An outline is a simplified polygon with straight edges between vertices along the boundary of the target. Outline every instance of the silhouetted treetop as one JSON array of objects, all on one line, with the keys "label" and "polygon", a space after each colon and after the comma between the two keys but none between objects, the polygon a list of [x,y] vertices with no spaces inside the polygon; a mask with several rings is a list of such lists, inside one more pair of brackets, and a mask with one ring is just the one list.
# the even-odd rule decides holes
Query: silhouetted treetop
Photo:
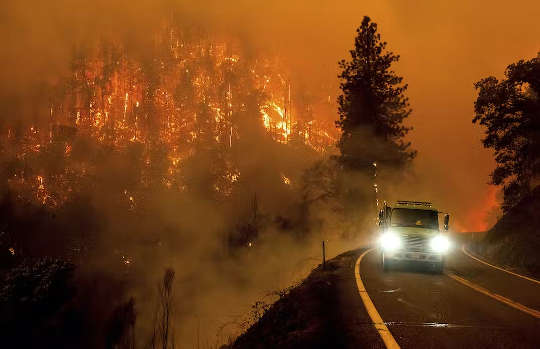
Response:
[{"label": "silhouetted treetop", "polygon": [[399,61],[399,56],[386,50],[387,43],[381,40],[381,36],[377,31],[377,24],[372,22],[366,15],[357,31],[354,49],[350,51],[351,59],[339,61],[342,94],[338,98],[340,119],[335,123],[341,128],[342,134],[338,144],[345,164],[353,168],[359,168],[376,161],[398,166],[402,166],[415,156],[415,152],[409,149],[411,143],[406,143],[403,139],[411,128],[404,126],[403,121],[411,114],[408,99],[404,94],[408,86],[402,83],[404,79],[391,70],[392,63]]},{"label": "silhouetted treetop", "polygon": [[478,91],[478,96],[475,102],[475,116],[472,121],[486,127],[485,136],[482,140],[484,147],[494,149],[497,166],[491,174],[491,183],[497,185],[503,185],[504,199],[503,210],[507,210],[529,193],[537,185],[540,172],[540,102],[539,98],[540,90],[540,52],[537,57],[529,60],[522,60],[508,66],[505,72],[505,78],[500,81],[492,76],[483,79],[475,83],[475,87]]}]

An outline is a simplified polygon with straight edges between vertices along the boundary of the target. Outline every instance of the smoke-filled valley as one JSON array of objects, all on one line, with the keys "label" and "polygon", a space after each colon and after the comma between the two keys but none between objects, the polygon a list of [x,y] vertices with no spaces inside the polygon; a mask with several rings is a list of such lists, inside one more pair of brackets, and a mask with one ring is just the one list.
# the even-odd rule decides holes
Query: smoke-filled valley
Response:
[{"label": "smoke-filled valley", "polygon": [[[247,328],[280,293],[320,262],[320,240],[327,239],[329,256],[340,251],[343,236],[354,243],[360,226],[344,228],[343,208],[336,199],[336,130],[333,120],[332,87],[303,88],[276,54],[254,49],[234,35],[220,35],[197,24],[187,25],[173,15],[164,17],[153,27],[143,55],[121,38],[103,36],[71,46],[68,63],[54,79],[19,80],[20,86],[3,90],[1,133],[2,255],[7,281],[2,300],[17,304],[3,324],[9,343],[51,346],[61,337],[67,346],[93,347],[121,345],[156,346],[162,333],[163,295],[167,274],[171,282],[169,343],[190,347],[214,347],[226,343]],[[43,283],[40,295],[31,294],[36,282]],[[34,282],[23,277],[25,272],[36,276]],[[22,293],[27,298],[15,300]]]},{"label": "smoke-filled valley", "polygon": [[[434,200],[436,206],[452,214],[455,230],[481,231],[496,220],[499,188],[485,184],[493,161],[490,152],[481,148],[479,129],[472,128],[473,82],[526,54],[536,43],[527,41],[535,32],[522,23],[477,25],[475,5],[438,7],[429,1],[413,7],[399,3],[346,1],[341,5],[324,1],[248,1],[180,0],[4,1],[0,6],[0,182],[0,331],[5,347],[134,348],[218,348],[231,343],[321,262],[323,240],[326,259],[372,241],[378,210],[386,199]],[[508,41],[521,43],[512,55],[488,39],[475,38],[477,28],[495,32],[509,30]],[[507,8],[490,4],[488,11],[513,22]],[[452,20],[440,21],[445,16],[465,25],[455,32]]]}]

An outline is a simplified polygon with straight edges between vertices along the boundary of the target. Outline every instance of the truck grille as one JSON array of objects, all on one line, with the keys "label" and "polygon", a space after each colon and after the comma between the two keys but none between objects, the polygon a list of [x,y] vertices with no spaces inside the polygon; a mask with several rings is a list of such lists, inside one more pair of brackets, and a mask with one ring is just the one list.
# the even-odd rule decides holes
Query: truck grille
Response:
[{"label": "truck grille", "polygon": [[404,242],[404,246],[405,250],[410,251],[426,251],[428,247],[428,240],[426,237],[418,235],[405,235],[403,236]]}]

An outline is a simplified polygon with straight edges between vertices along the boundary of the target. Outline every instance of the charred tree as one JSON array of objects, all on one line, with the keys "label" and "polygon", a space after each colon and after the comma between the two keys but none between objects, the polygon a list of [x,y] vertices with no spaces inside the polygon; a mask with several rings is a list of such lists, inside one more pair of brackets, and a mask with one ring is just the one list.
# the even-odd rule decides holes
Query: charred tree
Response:
[{"label": "charred tree", "polygon": [[158,285],[158,296],[159,298],[154,320],[154,328],[153,335],[151,339],[151,346],[153,349],[158,348],[167,349],[175,347],[173,325],[173,284],[175,273],[172,268],[166,268],[163,278]]}]

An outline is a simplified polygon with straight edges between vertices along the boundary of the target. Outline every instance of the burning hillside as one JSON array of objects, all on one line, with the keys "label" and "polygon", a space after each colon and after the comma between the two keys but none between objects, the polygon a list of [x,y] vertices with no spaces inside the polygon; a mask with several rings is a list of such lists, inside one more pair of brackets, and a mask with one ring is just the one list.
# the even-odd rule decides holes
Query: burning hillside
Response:
[{"label": "burning hillside", "polygon": [[[58,67],[41,75],[32,73],[1,90],[0,102],[7,117],[0,120],[0,245],[6,266],[22,266],[13,273],[28,268],[48,279],[50,269],[63,275],[61,289],[73,289],[75,293],[59,295],[61,307],[43,311],[43,318],[58,317],[54,324],[68,333],[74,317],[91,339],[86,346],[107,341],[116,316],[137,313],[136,320],[119,321],[137,333],[137,346],[155,335],[156,304],[160,301],[156,288],[165,269],[172,271],[169,284],[175,295],[173,332],[187,347],[201,338],[215,338],[218,345],[237,335],[248,325],[249,307],[267,292],[287,287],[318,262],[320,238],[328,232],[341,235],[343,206],[336,199],[337,160],[319,161],[335,154],[338,132],[334,124],[336,83],[294,68],[286,51],[258,46],[235,32],[217,31],[207,23],[181,25],[166,21],[144,22],[145,40],[132,42],[117,31],[107,36],[84,28],[89,40],[74,38]],[[39,327],[22,311],[11,314],[14,330]],[[86,341],[86,334],[75,337],[73,347]],[[29,338],[47,338],[48,329]],[[23,336],[21,331],[10,337],[16,343]],[[124,15],[124,8],[106,18]],[[339,246],[336,240],[332,244],[333,254]],[[38,304],[49,304],[48,300],[37,299]],[[206,328],[199,330],[201,318]],[[11,297],[0,306],[11,304]]]},{"label": "burning hillside", "polygon": [[73,193],[80,191],[96,173],[94,160],[88,158],[88,149],[94,147],[133,156],[136,182],[117,189],[125,196],[127,206],[132,209],[137,207],[136,188],[160,185],[172,190],[184,191],[189,187],[183,170],[185,162],[201,153],[211,153],[216,164],[212,188],[218,196],[228,196],[242,176],[231,154],[240,152],[238,139],[258,132],[280,144],[304,145],[320,153],[331,151],[335,143],[336,131],[333,123],[321,121],[321,114],[330,102],[323,97],[310,103],[301,98],[295,98],[295,89],[276,58],[256,57],[245,58],[239,45],[231,41],[211,39],[201,34],[196,35],[172,26],[163,26],[155,37],[151,52],[144,58],[132,56],[124,45],[103,40],[97,47],[79,47],[74,50],[69,77],[46,91],[46,103],[27,101],[39,116],[33,124],[11,123],[2,131],[2,150],[11,163],[7,171],[8,185],[23,197],[31,197],[45,206],[56,207],[67,201]]},{"label": "burning hillside", "polygon": [[[243,41],[232,38],[222,39],[181,26],[161,25],[155,32],[145,55],[136,54],[125,41],[118,39],[102,39],[93,44],[77,45],[72,51],[69,69],[65,75],[22,94],[10,104],[14,116],[0,121],[0,182],[2,214],[0,225],[0,243],[11,264],[27,258],[57,257],[75,264],[77,276],[84,280],[95,278],[106,288],[117,282],[125,287],[114,291],[109,302],[100,303],[102,312],[90,326],[100,333],[94,341],[101,341],[103,325],[117,304],[134,295],[140,319],[136,330],[143,339],[151,337],[152,315],[155,310],[155,284],[165,266],[175,269],[177,299],[190,301],[174,305],[180,323],[174,328],[183,340],[193,341],[194,314],[213,319],[203,334],[206,338],[220,332],[220,343],[239,332],[238,325],[220,331],[231,312],[243,312],[259,295],[258,291],[283,287],[305,270],[293,264],[283,269],[280,275],[270,279],[264,269],[274,272],[283,259],[274,257],[273,245],[281,241],[280,249],[290,257],[303,261],[311,246],[296,246],[293,254],[285,248],[310,231],[308,205],[301,206],[304,170],[323,157],[335,152],[337,133],[332,116],[334,105],[331,91],[319,90],[317,95],[296,83],[279,58],[258,50],[249,50]],[[265,266],[255,273],[245,265],[254,265],[252,251],[268,255]],[[217,266],[222,269],[208,280],[202,270],[212,270]],[[84,297],[85,287],[77,282],[78,297]],[[84,306],[93,299],[93,295],[81,301]],[[217,309],[214,304],[228,304]]]}]

